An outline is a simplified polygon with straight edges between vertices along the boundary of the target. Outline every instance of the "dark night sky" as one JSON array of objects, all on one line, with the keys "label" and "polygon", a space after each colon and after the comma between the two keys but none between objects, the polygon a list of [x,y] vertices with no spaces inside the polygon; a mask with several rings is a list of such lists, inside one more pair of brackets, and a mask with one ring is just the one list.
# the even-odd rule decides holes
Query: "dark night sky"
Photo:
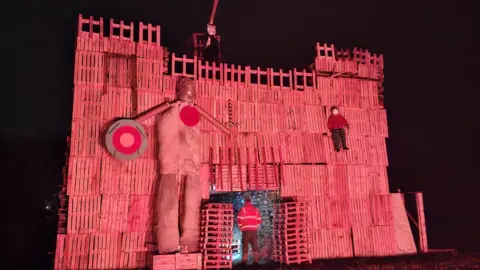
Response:
[{"label": "dark night sky", "polygon": [[[388,141],[390,168],[389,172],[391,191],[424,191],[430,248],[457,248],[467,250],[480,250],[480,222],[478,212],[478,191],[480,176],[476,169],[479,131],[477,112],[478,85],[474,81],[478,75],[478,26],[479,10],[472,1],[387,1],[383,0],[355,1],[220,0],[215,24],[224,44],[224,53],[228,62],[237,64],[279,68],[304,67],[313,61],[315,41],[332,43],[339,47],[362,47],[385,55],[386,72],[385,93],[391,137]],[[162,44],[181,54],[184,42],[191,33],[204,30],[211,7],[211,0],[129,1],[72,0],[68,1],[20,1],[9,3],[14,10],[5,10],[1,17],[8,20],[2,35],[4,81],[1,99],[3,139],[2,156],[6,168],[2,182],[7,187],[1,190],[9,222],[5,223],[8,252],[11,261],[29,257],[21,262],[28,264],[37,263],[45,253],[49,235],[42,208],[44,200],[51,198],[61,180],[61,167],[64,162],[65,139],[69,134],[72,103],[74,44],[77,17],[79,13],[136,22],[140,21],[160,24],[162,28]]]}]

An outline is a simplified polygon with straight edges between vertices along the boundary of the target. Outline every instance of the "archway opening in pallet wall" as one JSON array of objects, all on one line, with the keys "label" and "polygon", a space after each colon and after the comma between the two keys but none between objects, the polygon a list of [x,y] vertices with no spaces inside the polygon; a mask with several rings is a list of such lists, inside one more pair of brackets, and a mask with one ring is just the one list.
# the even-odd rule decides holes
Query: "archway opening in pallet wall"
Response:
[{"label": "archway opening in pallet wall", "polygon": [[[253,205],[258,208],[262,217],[262,224],[259,229],[258,234],[258,242],[261,258],[260,262],[261,264],[270,262],[273,251],[273,240],[272,236],[273,230],[274,204],[279,202],[281,200],[278,191],[249,191],[245,192],[230,192],[211,194],[210,199],[205,203],[224,203],[233,204],[234,213],[233,244],[233,263],[236,264],[241,262],[242,255],[242,235],[237,223],[237,216],[239,211],[244,205],[244,195],[250,195]],[[253,256],[251,248],[249,248],[249,261],[253,261]]]}]

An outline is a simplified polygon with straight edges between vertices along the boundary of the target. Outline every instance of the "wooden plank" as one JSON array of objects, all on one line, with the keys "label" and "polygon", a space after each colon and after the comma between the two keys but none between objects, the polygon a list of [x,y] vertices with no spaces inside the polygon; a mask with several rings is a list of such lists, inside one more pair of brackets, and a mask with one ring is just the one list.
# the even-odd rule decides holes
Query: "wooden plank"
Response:
[{"label": "wooden plank", "polygon": [[426,229],[426,225],[424,209],[423,198],[423,193],[419,192],[415,194],[417,210],[419,229],[420,247],[420,251],[423,253],[427,253],[428,251],[427,233]]}]

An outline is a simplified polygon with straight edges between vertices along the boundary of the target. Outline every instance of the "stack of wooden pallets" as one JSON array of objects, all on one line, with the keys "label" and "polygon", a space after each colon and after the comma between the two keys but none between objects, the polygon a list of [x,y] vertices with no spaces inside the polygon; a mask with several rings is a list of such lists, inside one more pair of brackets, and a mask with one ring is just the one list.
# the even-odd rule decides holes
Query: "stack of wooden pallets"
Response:
[{"label": "stack of wooden pallets", "polygon": [[203,265],[204,269],[227,269],[232,267],[233,252],[232,248],[233,242],[233,225],[234,221],[233,206],[232,204],[221,204],[211,203],[205,205],[202,211],[201,232],[201,247],[203,254]]},{"label": "stack of wooden pallets", "polygon": [[287,202],[275,205],[274,232],[274,252],[273,259],[278,262],[287,264],[298,264],[312,261],[310,251],[310,235],[308,227],[309,225],[309,208],[307,203],[303,202]]}]

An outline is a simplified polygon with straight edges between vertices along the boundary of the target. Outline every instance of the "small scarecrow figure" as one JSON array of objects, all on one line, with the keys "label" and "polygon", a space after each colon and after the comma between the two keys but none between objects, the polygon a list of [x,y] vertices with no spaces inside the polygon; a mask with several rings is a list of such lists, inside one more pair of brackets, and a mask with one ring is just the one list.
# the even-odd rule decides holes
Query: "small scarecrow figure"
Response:
[{"label": "small scarecrow figure", "polygon": [[347,120],[343,116],[339,114],[339,108],[333,105],[330,110],[331,110],[331,114],[328,119],[327,126],[331,132],[335,151],[339,153],[341,146],[345,150],[349,150],[346,143],[346,139],[345,126],[348,130],[349,126]]}]

